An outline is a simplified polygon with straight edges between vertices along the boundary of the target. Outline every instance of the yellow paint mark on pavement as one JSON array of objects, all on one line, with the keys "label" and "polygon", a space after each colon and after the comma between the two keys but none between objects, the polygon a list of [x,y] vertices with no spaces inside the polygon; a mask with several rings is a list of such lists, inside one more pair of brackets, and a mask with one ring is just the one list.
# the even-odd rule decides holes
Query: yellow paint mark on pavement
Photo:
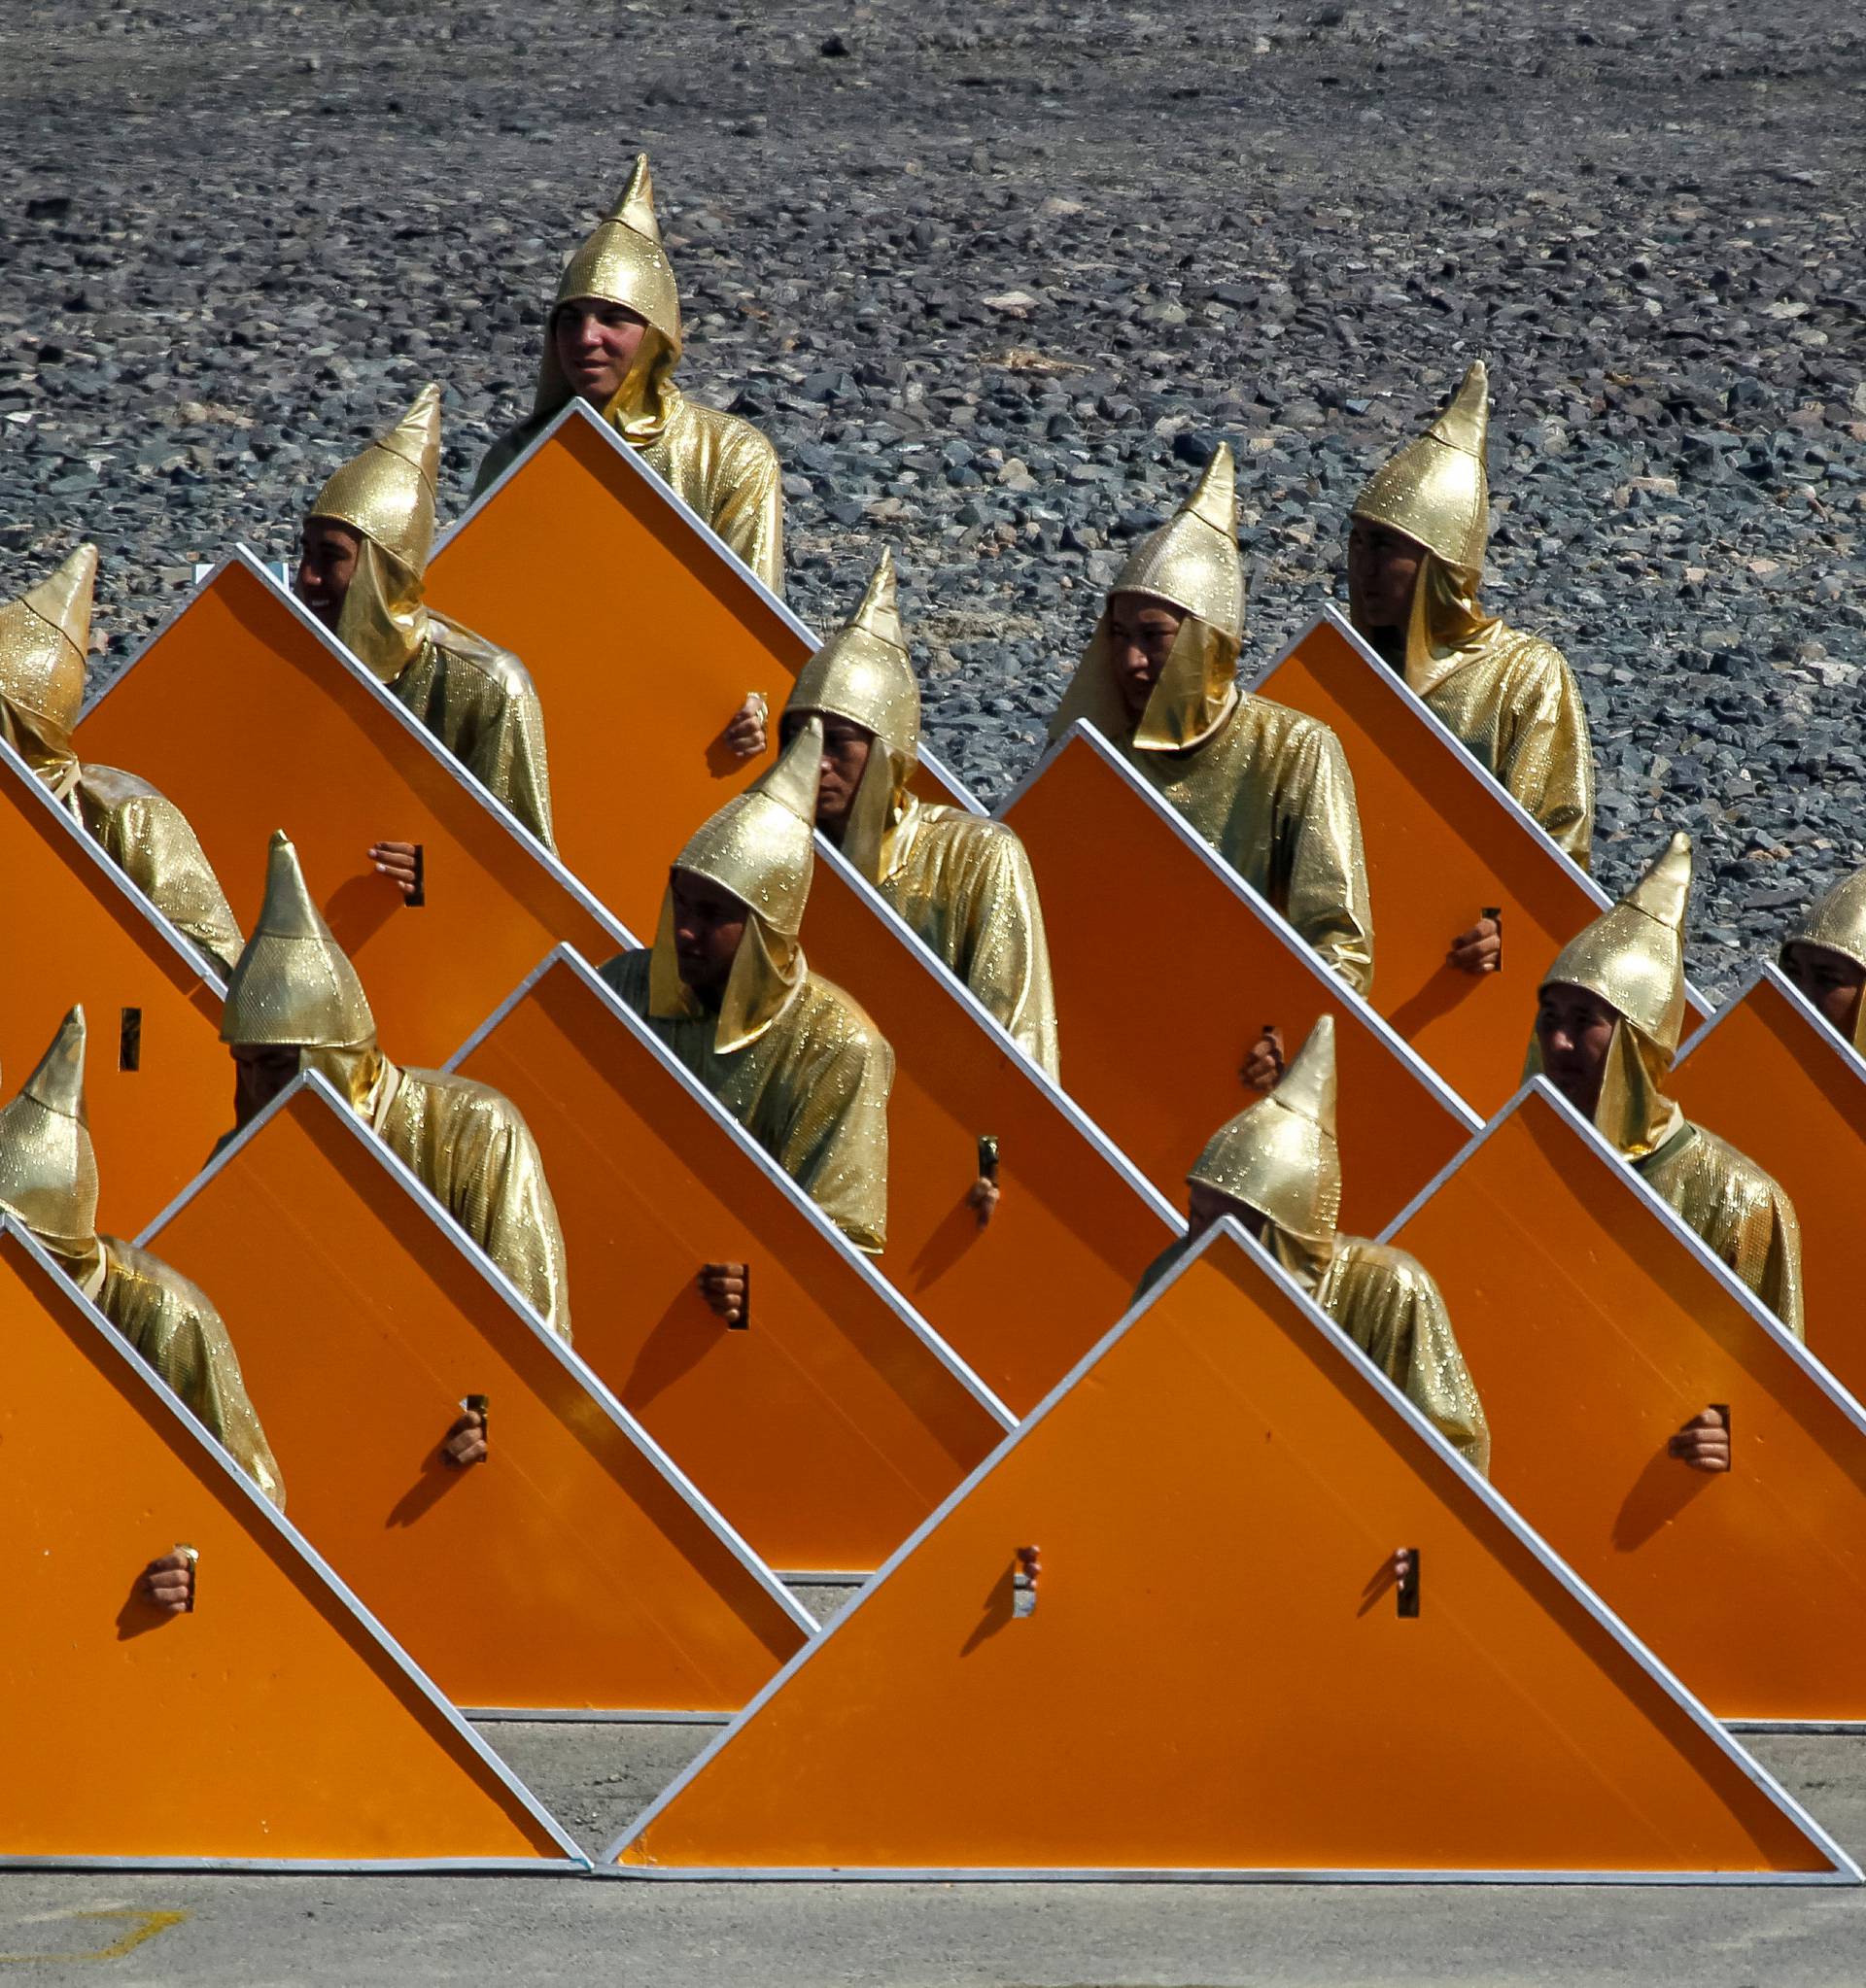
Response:
[{"label": "yellow paint mark on pavement", "polygon": [[110,1943],[94,1950],[25,1954],[0,1954],[0,1965],[20,1965],[58,1962],[108,1961],[123,1957],[148,1940],[190,1918],[188,1911],[114,1909],[75,1913],[68,1916],[78,1920],[126,1920],[136,1922]]}]

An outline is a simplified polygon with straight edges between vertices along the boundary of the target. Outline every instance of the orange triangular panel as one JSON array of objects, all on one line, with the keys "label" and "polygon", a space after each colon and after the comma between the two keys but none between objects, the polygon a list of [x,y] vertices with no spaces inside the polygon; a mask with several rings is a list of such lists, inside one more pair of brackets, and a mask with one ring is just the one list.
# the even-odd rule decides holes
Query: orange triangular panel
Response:
[{"label": "orange triangular panel", "polygon": [[[604,950],[624,936],[562,867],[540,850],[369,673],[244,552],[223,565],[85,717],[77,744],[86,757],[126,765],[156,783],[188,816],[247,931],[262,899],[267,840],[276,828],[291,834],[323,914],[357,966],[391,1054],[419,1066],[438,1063],[557,940]],[[385,838],[422,846],[426,903],[410,908],[367,861],[367,847]]]},{"label": "orange triangular panel", "polygon": [[[0,1328],[7,1350],[7,1386],[0,1403],[0,1493],[8,1603],[0,1619],[0,1864],[316,1862],[358,1867],[576,1859],[573,1846],[152,1377],[125,1344],[9,1222],[0,1226]],[[184,1542],[199,1552],[195,1611],[163,1619],[133,1596],[142,1567]]]},{"label": "orange triangular panel", "polygon": [[101,1173],[100,1223],[108,1232],[131,1232],[154,1216],[199,1169],[225,1121],[231,1071],[218,1035],[222,991],[207,968],[75,821],[56,805],[16,756],[0,743],[0,928],[9,934],[15,970],[0,974],[0,1071],[12,1072],[9,1090],[35,1065],[63,1012],[76,1002],[85,1006],[92,1034],[86,1101]]},{"label": "orange triangular panel", "polygon": [[[636,930],[652,934],[671,855],[686,834],[763,771],[770,760],[742,762],[715,745],[729,719],[752,690],[767,698],[774,749],[778,716],[816,639],[605,426],[575,402],[469,511],[430,563],[427,591],[432,604],[522,655],[539,687],[549,730],[556,825],[563,857],[602,899]],[[928,754],[915,784],[926,800],[966,804],[963,794]],[[591,632],[612,624],[622,575],[629,604],[626,637],[595,641]]]},{"label": "orange triangular panel", "polygon": [[[1752,1721],[1866,1721],[1866,1420],[1853,1402],[1546,1083],[1538,1080],[1497,1119],[1391,1236],[1428,1264],[1441,1287],[1491,1423],[1496,1487],[1720,1718]],[[1669,1436],[1711,1403],[1729,1407],[1734,1469],[1709,1476],[1667,1457]]]},{"label": "orange triangular panel", "polygon": [[1360,998],[1334,977],[1178,814],[1130,771],[1092,728],[1080,725],[1000,812],[1025,842],[1041,882],[1069,1090],[1103,1130],[1170,1198],[1181,1199],[1186,1172],[1217,1126],[1251,1101],[1237,1074],[1263,1024],[1277,1024],[1292,1054],[1324,1011],[1335,1016],[1341,1102],[1339,1131],[1345,1183],[1344,1227],[1365,1233],[1390,1220],[1477,1129],[1478,1120]]},{"label": "orange triangular panel", "polygon": [[[1363,643],[1334,610],[1329,608],[1255,685],[1257,693],[1330,725],[1340,740],[1353,774],[1378,933],[1372,1005],[1453,1089],[1480,1114],[1496,1112],[1521,1083],[1525,1015],[1533,1006],[1540,977],[1561,949],[1608,901],[1377,655]],[[1493,907],[1503,911],[1503,950],[1500,971],[1475,977],[1447,964],[1449,943]]]},{"label": "orange triangular panel", "polygon": [[1827,1025],[1772,964],[1694,1036],[1676,1061],[1670,1088],[1689,1115],[1716,1130],[1775,1177],[1794,1205],[1802,1228],[1804,1293],[1810,1347],[1857,1399],[1866,1400],[1866,1319],[1860,1315],[1866,1275],[1866,1062]]},{"label": "orange triangular panel", "polygon": [[[551,959],[456,1059],[460,1070],[505,1092],[522,1110],[545,1158],[570,1253],[579,1353],[765,1558],[787,1571],[871,1571],[1000,1439],[1010,1420],[952,1354],[572,953]],[[728,1328],[694,1288],[699,1266],[710,1260],[751,1264],[751,1316],[744,1329]]]},{"label": "orange triangular panel", "polygon": [[[1178,1214],[1064,1093],[1052,1085],[983,1012],[966,989],[820,838],[803,939],[811,964],[857,997],[894,1049],[897,1066],[889,1101],[888,1241],[879,1268],[1017,1415],[1033,1408],[1122,1316],[1141,1271],[1184,1228]],[[990,1224],[982,1229],[967,1198],[978,1176],[980,1136],[997,1140],[1001,1197]]]},{"label": "orange triangular panel", "polygon": [[[839,1620],[606,1854],[637,1872],[1093,1874],[1850,1872],[1849,1867],[1461,1464],[1338,1333],[1228,1227],[1109,1338]],[[1383,1570],[1400,1545],[1419,1554],[1418,1613],[1404,1619]],[[1013,1570],[1021,1547],[1039,1554],[1034,1610],[1018,1614]]]},{"label": "orange triangular panel", "polygon": [[[235,1342],[251,1395],[283,1471],[294,1520],[455,1703],[474,1708],[718,1711],[739,1707],[802,1641],[810,1623],[574,1355],[542,1327],[399,1163],[313,1078],[302,1080],[142,1240],[214,1297]],[[491,1460],[462,1471],[441,1461],[438,1445],[469,1393],[488,1396]]]}]

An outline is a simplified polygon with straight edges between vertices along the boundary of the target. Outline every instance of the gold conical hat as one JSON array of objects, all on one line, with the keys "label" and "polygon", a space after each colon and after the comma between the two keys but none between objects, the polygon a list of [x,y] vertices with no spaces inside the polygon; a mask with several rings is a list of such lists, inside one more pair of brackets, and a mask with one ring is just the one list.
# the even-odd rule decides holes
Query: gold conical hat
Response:
[{"label": "gold conical hat", "polygon": [[1686,833],[1676,832],[1667,846],[1629,892],[1567,944],[1540,982],[1580,986],[1607,1002],[1669,1058],[1677,1049],[1685,1011],[1683,932],[1692,876],[1692,844]]},{"label": "gold conical hat", "polygon": [[1245,593],[1243,570],[1236,541],[1235,462],[1228,444],[1220,445],[1192,497],[1169,523],[1145,535],[1132,549],[1108,593],[1147,595],[1175,605],[1241,644],[1244,628]]},{"label": "gold conical hat", "polygon": [[430,382],[398,422],[328,479],[311,508],[311,515],[343,522],[366,536],[416,578],[424,573],[435,532],[435,502],[440,461],[440,387]]},{"label": "gold conical hat", "polygon": [[727,804],[701,826],[675,859],[675,867],[706,877],[743,901],[772,931],[791,939],[800,932],[813,870],[813,826],[822,754],[822,729],[814,718],[800,729],[779,759],[752,787]]},{"label": "gold conical hat", "polygon": [[1816,945],[1837,952],[1866,970],[1866,868],[1844,878],[1815,903],[1799,925],[1787,935],[1784,945],[1799,943]]},{"label": "gold conical hat", "polygon": [[891,551],[884,548],[854,616],[831,635],[801,669],[785,711],[812,711],[843,717],[874,733],[897,760],[907,762],[909,771],[916,760],[920,729],[920,700],[899,613],[896,572]]},{"label": "gold conical hat", "polygon": [[1256,1209],[1277,1229],[1313,1247],[1330,1245],[1338,1226],[1341,1180],[1335,1129],[1337,1093],[1333,1016],[1323,1014],[1272,1092],[1231,1119],[1212,1137],[1187,1178]]},{"label": "gold conical hat", "polygon": [[52,574],[23,595],[0,604],[0,700],[23,720],[46,746],[65,751],[82,710],[93,592],[98,564],[96,545],[85,542]]},{"label": "gold conical hat", "polygon": [[607,216],[574,253],[558,285],[555,303],[592,296],[621,305],[644,319],[676,359],[682,343],[677,289],[658,226],[647,155],[639,154],[627,186]]},{"label": "gold conical hat", "polygon": [[1489,496],[1485,463],[1488,420],[1488,374],[1481,360],[1471,364],[1448,407],[1422,436],[1403,446],[1377,470],[1354,504],[1352,515],[1385,525],[1422,545],[1442,560],[1472,574],[1481,571],[1489,533]]},{"label": "gold conical hat", "polygon": [[47,1052],[17,1097],[0,1112],[0,1202],[45,1242],[80,1250],[94,1238],[98,1184],[96,1161],[85,1113],[84,1073],[86,1035],[83,1008],[71,1008]]},{"label": "gold conical hat", "polygon": [[376,1033],[373,1016],[355,968],[334,939],[306,888],[294,846],[282,830],[271,838],[264,901],[259,917],[230,976],[221,1030],[222,1040],[233,1045],[359,1049],[373,1046]]}]

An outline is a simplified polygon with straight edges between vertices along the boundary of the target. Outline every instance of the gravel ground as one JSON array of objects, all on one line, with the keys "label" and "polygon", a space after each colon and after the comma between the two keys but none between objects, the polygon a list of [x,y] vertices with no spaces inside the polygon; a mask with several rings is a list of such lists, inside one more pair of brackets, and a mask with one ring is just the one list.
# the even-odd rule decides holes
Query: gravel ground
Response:
[{"label": "gravel ground", "polygon": [[1861,200],[1866,17],[1804,0],[1455,1],[1437,9],[1236,0],[1011,9],[998,0],[536,8],[473,0],[9,0],[0,30],[0,585],[12,591],[83,533],[105,550],[97,675],[117,669],[184,593],[190,565],[240,538],[283,555],[316,482],[432,376],[449,387],[445,511],[458,511],[485,442],[524,408],[558,262],[646,147],[687,308],[689,387],[762,423],[785,463],[793,601],[820,626],[847,609],[881,542],[901,555],[936,747],[990,800],[1022,772],[1125,540],[1167,511],[1221,435],[1238,449],[1258,666],[1342,587],[1343,513],[1372,464],[1423,421],[1475,354],[1494,369],[1492,604],[1561,641],[1582,675],[1602,771],[1600,874],[1618,885],[1673,821],[1701,836],[1697,976],[1717,989],[1809,890],[1859,859],[1866,463]]}]

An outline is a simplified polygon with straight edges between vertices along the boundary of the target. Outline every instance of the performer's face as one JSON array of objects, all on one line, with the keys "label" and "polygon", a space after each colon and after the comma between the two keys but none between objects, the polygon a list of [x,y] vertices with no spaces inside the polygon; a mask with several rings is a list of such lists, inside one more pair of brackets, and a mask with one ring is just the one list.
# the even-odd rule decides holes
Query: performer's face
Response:
[{"label": "performer's face", "polygon": [[1146,595],[1123,593],[1110,597],[1107,617],[1116,679],[1130,714],[1137,722],[1143,713],[1152,692],[1166,663],[1185,616],[1179,609]]},{"label": "performer's face", "polygon": [[839,844],[869,759],[876,735],[851,720],[831,714],[793,710],[786,713],[781,726],[781,741],[787,748],[810,716],[817,715],[823,728],[823,748],[815,816],[816,826]]},{"label": "performer's face", "polygon": [[298,597],[324,626],[335,632],[345,598],[354,577],[362,546],[362,535],[355,529],[330,519],[313,516],[303,524],[296,590]]},{"label": "performer's face", "polygon": [[597,406],[605,406],[620,387],[636,358],[647,327],[645,319],[622,305],[600,298],[578,298],[558,305],[552,317],[552,335],[557,360],[568,382],[579,396]]},{"label": "performer's face", "polygon": [[674,938],[679,977],[695,993],[715,1003],[725,988],[744,930],[749,908],[740,898],[699,874],[676,868],[672,873]]},{"label": "performer's face", "polygon": [[230,1050],[236,1069],[234,1107],[237,1127],[244,1127],[294,1080],[299,1073],[300,1051],[295,1045],[233,1045]]},{"label": "performer's face", "polygon": [[1866,986],[1866,969],[1834,949],[1807,942],[1793,942],[1783,949],[1781,966],[1788,978],[1835,1030],[1849,1042],[1853,1039],[1862,991]]},{"label": "performer's face", "polygon": [[1413,596],[1425,551],[1417,542],[1384,525],[1357,517],[1352,521],[1348,550],[1348,568],[1351,622],[1360,634],[1403,631],[1408,625]]},{"label": "performer's face", "polygon": [[1550,982],[1540,990],[1537,1028],[1544,1073],[1572,1106],[1591,1120],[1599,1101],[1614,1029],[1621,1017],[1616,1010],[1592,991],[1568,983]]},{"label": "performer's face", "polygon": [[1201,1182],[1193,1181],[1188,1183],[1188,1206],[1189,1239],[1194,1241],[1218,1221],[1227,1216],[1235,1219],[1254,1239],[1261,1236],[1266,1220],[1262,1213],[1244,1201],[1234,1198]]}]

